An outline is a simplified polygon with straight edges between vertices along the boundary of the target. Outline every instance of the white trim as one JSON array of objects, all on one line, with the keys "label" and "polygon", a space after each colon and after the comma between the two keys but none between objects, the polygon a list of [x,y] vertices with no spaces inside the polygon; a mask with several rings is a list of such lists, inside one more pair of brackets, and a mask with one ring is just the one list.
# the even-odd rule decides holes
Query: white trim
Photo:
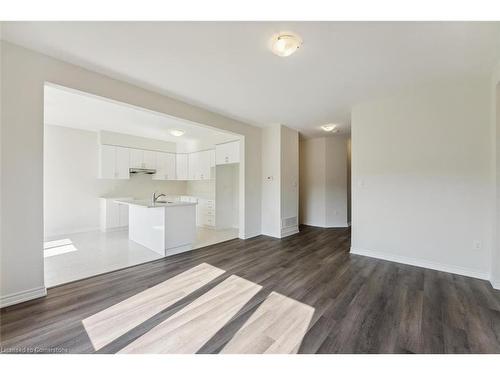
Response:
[{"label": "white trim", "polygon": [[0,308],[9,306],[30,300],[46,296],[47,292],[45,286],[41,286],[43,287],[39,287],[24,291],[10,294],[5,296],[0,296]]},{"label": "white trim", "polygon": [[289,236],[290,236],[299,232],[298,225],[293,226],[284,228],[281,229],[281,237],[279,238],[283,238]]},{"label": "white trim", "polygon": [[355,248],[351,247],[351,253],[353,254],[376,258],[399,263],[441,271],[461,275],[485,280],[489,280],[489,275],[487,272],[483,272],[476,270],[458,266],[445,264],[409,257],[397,255],[379,251]]},{"label": "white trim", "polygon": [[494,279],[490,280],[490,282],[493,288],[499,290],[500,290],[500,281],[498,280],[492,280]]},{"label": "white trim", "polygon": [[188,251],[193,250],[193,248],[192,244],[184,244],[186,245],[181,245],[174,247],[166,249],[165,252],[164,256],[167,257],[173,255],[174,255]]},{"label": "white trim", "polygon": [[249,234],[247,235],[246,233],[241,236],[239,236],[239,238],[244,240],[256,237],[262,234],[263,233],[255,233]]}]

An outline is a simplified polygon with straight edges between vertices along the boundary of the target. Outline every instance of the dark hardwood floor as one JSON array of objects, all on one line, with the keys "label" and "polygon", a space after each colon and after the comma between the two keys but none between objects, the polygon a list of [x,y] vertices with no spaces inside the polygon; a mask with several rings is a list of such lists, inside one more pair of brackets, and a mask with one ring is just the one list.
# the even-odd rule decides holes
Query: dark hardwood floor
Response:
[{"label": "dark hardwood floor", "polygon": [[218,353],[235,334],[272,290],[314,307],[314,316],[300,347],[299,353],[500,353],[500,292],[493,289],[486,281],[349,254],[350,231],[345,229],[321,229],[302,226],[300,233],[282,240],[261,236],[247,240],[234,240],[107,274],[49,289],[47,297],[1,309],[1,346],[3,352],[28,348],[42,352],[93,353],[93,347],[82,324],[83,319],[203,262],[224,269],[225,273],[200,289],[149,319],[99,351],[105,353],[116,352],[233,274],[262,285],[262,289],[220,330],[200,349],[199,353]]}]

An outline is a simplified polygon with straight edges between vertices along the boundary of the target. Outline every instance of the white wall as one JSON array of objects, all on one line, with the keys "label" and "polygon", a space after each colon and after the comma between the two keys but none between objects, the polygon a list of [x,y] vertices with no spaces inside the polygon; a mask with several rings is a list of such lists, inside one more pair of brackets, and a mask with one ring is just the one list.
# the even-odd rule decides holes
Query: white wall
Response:
[{"label": "white wall", "polygon": [[299,203],[298,190],[299,192],[299,157],[298,132],[283,125],[281,128],[281,222],[281,237],[289,232],[295,233],[298,229]]},{"label": "white wall", "polygon": [[[153,190],[174,195],[186,193],[186,181],[165,181],[153,180],[151,175],[134,175],[128,180],[108,180],[98,179],[99,151],[98,133],[94,132],[64,127],[46,125],[44,136],[44,234],[45,238],[57,235],[99,229],[99,197],[116,197],[129,196],[140,199],[150,197]],[[129,139],[132,143],[126,145],[138,147],[136,143]],[[147,144],[139,143],[145,147]]]},{"label": "white wall", "polygon": [[244,196],[242,211],[244,215],[240,223],[243,238],[261,234],[261,161],[254,155],[260,155],[261,141],[261,129],[237,121],[195,106],[102,75],[5,42],[1,41],[2,108],[1,181],[2,226],[0,303],[5,304],[16,302],[44,294],[42,245],[43,239],[43,90],[45,82],[49,82],[188,120],[243,135],[244,139],[241,147],[244,160],[240,168],[245,182],[242,188]]},{"label": "white wall", "polygon": [[492,183],[495,187],[492,193],[492,234],[492,245],[490,270],[491,276],[490,281],[495,288],[500,289],[500,238],[498,234],[500,231],[500,61],[493,71],[490,83],[490,108],[491,148],[494,153],[491,170],[492,178]]},{"label": "white wall", "polygon": [[326,216],[326,227],[348,227],[348,185],[347,181],[348,173],[348,139],[338,136],[326,138],[326,147],[325,151],[326,163],[326,167],[325,171],[326,175],[326,190],[325,194]]},{"label": "white wall", "polygon": [[213,200],[215,199],[215,180],[200,180],[198,181],[187,181],[186,184],[187,186],[186,191],[186,195],[188,195],[206,199]]},{"label": "white wall", "polygon": [[[491,170],[492,156],[489,119],[490,99],[489,80],[477,78],[443,84],[436,84],[412,89],[356,106],[352,112],[352,251],[358,253],[488,279],[491,256],[491,203],[492,189]],[[481,249],[474,249],[474,241],[480,241]]]},{"label": "white wall", "polygon": [[323,227],[348,227],[348,140],[343,137],[335,137],[325,137],[310,139],[305,139],[300,142],[300,192],[301,224]]},{"label": "white wall", "polygon": [[[298,149],[298,132],[277,123],[262,130],[262,136],[262,233],[273,237],[280,238],[297,232],[298,228],[298,176],[299,172]],[[289,224],[287,219],[293,219],[293,224]]]},{"label": "white wall", "polygon": [[300,223],[303,224],[322,227],[326,226],[326,207],[325,203],[326,191],[326,175],[325,171],[326,167],[326,141],[324,137],[321,138],[307,139],[299,141],[300,179],[300,186],[299,190],[300,200]]},{"label": "white wall", "polygon": [[281,201],[280,193],[281,185],[280,175],[281,161],[281,125],[268,126],[262,130],[262,153],[261,155],[262,169],[262,234],[279,238],[281,235],[281,209],[280,205]]}]

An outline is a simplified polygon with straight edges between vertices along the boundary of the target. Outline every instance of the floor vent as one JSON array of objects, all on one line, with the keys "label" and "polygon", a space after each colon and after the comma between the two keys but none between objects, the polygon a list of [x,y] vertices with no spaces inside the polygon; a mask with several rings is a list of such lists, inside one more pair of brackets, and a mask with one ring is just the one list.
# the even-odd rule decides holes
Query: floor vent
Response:
[{"label": "floor vent", "polygon": [[297,216],[293,216],[295,217],[291,217],[282,219],[282,228],[286,228],[296,226],[298,225],[297,220]]}]

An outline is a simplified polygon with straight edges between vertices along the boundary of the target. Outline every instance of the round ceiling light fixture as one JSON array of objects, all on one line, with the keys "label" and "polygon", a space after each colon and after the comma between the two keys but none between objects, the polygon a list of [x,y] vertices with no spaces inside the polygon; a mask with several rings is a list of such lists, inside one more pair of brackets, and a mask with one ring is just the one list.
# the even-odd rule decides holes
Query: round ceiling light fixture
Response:
[{"label": "round ceiling light fixture", "polygon": [[279,56],[285,57],[289,56],[299,49],[303,43],[301,38],[297,34],[290,32],[281,32],[273,36],[271,40],[271,49],[273,53]]},{"label": "round ceiling light fixture", "polygon": [[333,124],[325,124],[327,125],[322,125],[321,127],[324,131],[329,132],[338,132],[337,125]]},{"label": "round ceiling light fixture", "polygon": [[179,137],[185,134],[186,133],[182,130],[175,129],[171,130],[170,129],[170,134],[176,137]]}]

